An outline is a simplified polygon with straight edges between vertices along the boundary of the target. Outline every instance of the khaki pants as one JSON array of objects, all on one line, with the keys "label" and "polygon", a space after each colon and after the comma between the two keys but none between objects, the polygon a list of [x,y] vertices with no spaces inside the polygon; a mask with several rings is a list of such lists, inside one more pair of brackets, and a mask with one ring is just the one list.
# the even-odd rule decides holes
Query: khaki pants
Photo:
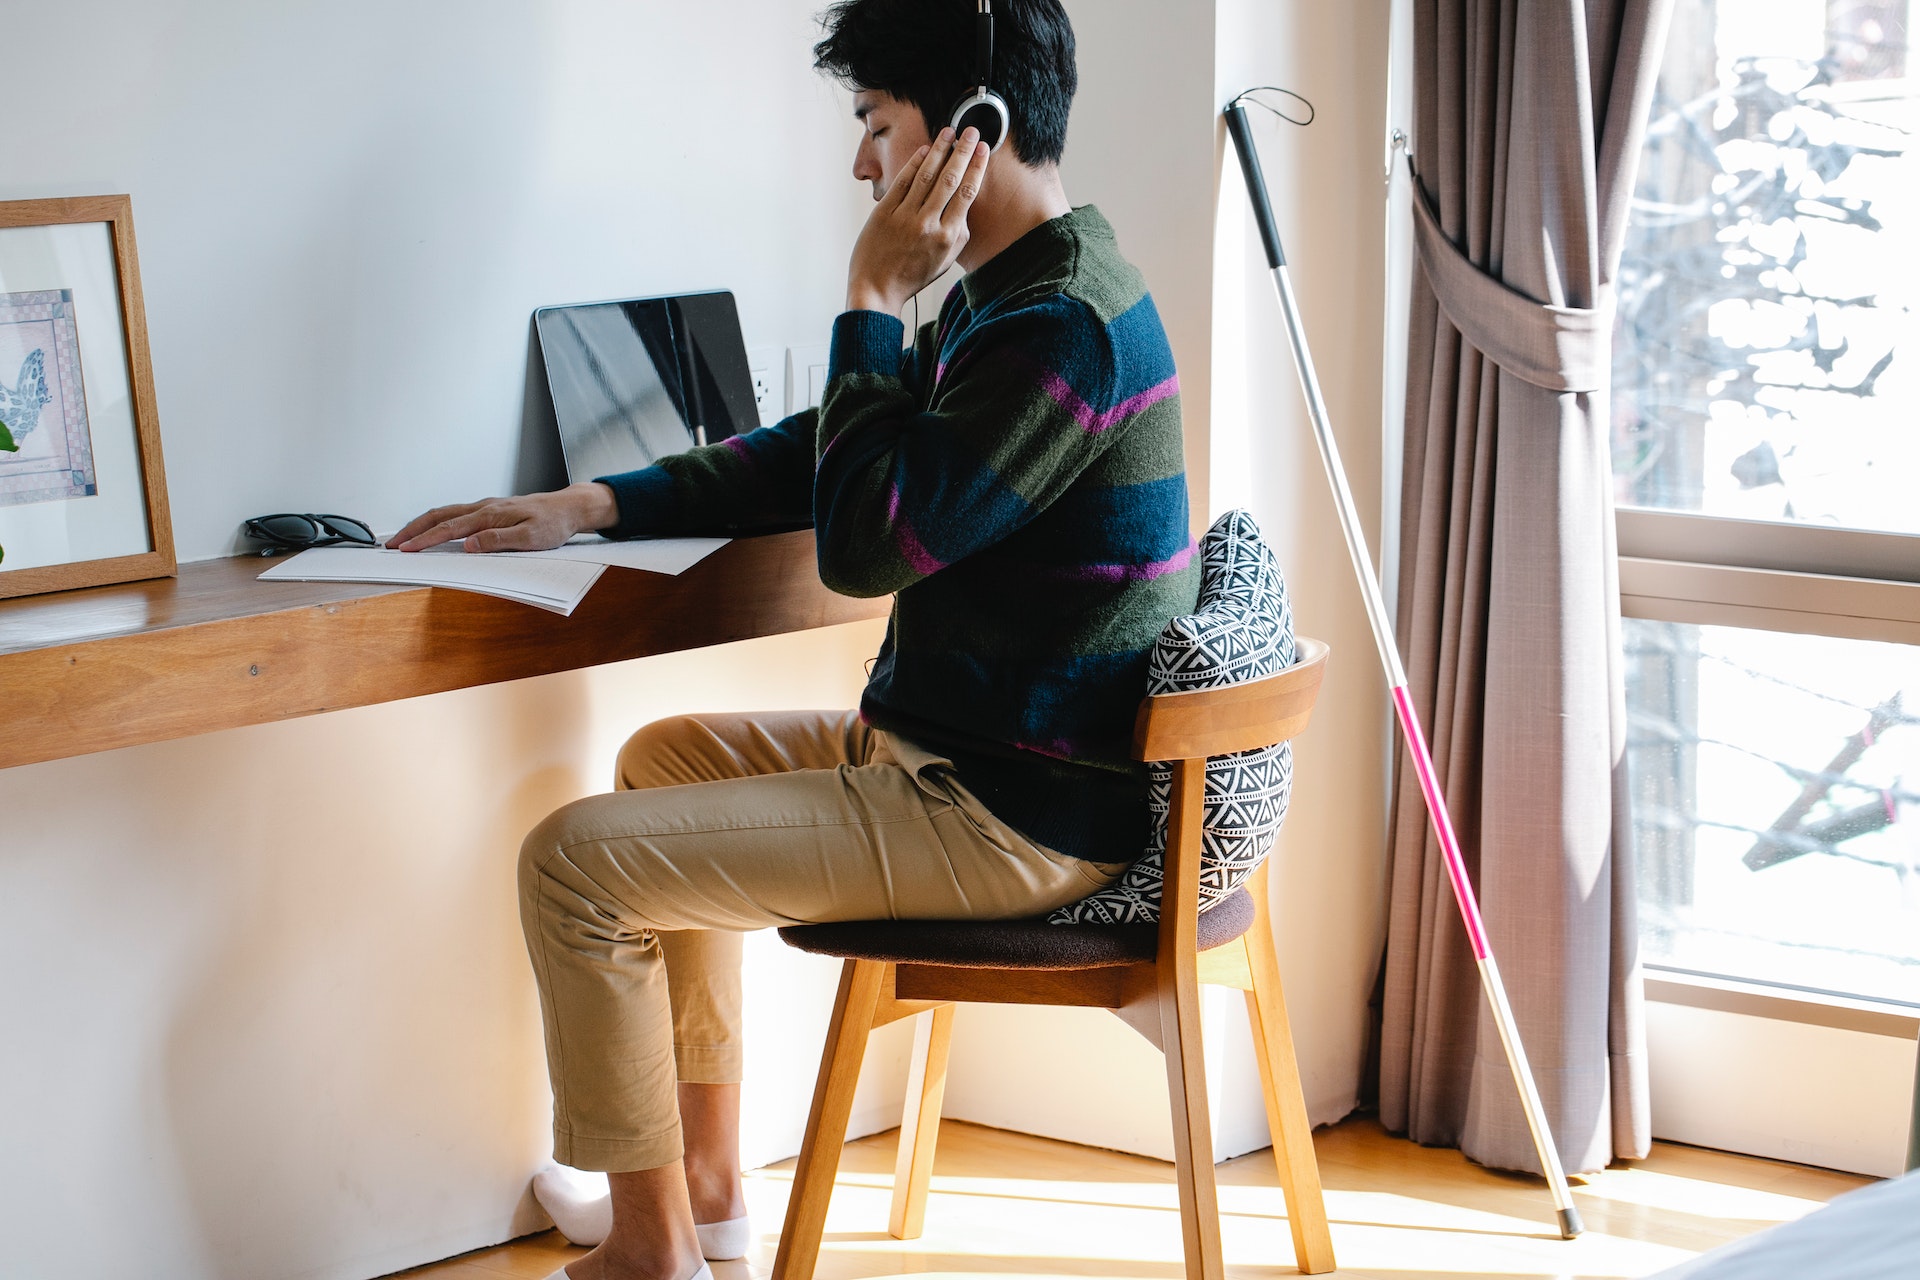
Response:
[{"label": "khaki pants", "polygon": [[675,1083],[731,1083],[741,1080],[741,931],[791,924],[879,918],[1017,918],[1035,916],[1113,882],[1125,864],[1094,864],[1038,846],[996,818],[955,780],[950,762],[865,724],[851,711],[679,717],[649,725],[626,742],[617,765],[619,791],[567,804],[535,828],[524,842],[519,875],[522,920],[541,1001],[555,1110],[554,1157],[576,1168],[624,1172],[669,1164],[682,1155]]}]

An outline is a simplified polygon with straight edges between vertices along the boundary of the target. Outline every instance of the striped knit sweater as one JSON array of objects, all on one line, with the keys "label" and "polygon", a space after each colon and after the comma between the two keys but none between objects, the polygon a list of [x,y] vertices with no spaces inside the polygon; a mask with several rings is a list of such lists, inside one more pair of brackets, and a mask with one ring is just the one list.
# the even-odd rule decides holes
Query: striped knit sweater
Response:
[{"label": "striped knit sweater", "polygon": [[1110,226],[1091,205],[1041,225],[965,277],[904,354],[900,321],[875,312],[846,312],[835,323],[825,397],[818,409],[606,481],[615,490],[622,518],[608,536],[739,528],[812,519],[822,581],[844,595],[895,595],[890,624],[860,706],[868,722],[953,758],[960,780],[998,816],[1046,847],[1097,861],[1127,862],[1142,852],[1148,833],[1145,768],[1130,759],[1131,722],[1145,687],[1148,649],[1168,619],[1195,607],[1199,571],[1189,533],[1177,381],[1167,339],[1139,274],[1119,256]]}]

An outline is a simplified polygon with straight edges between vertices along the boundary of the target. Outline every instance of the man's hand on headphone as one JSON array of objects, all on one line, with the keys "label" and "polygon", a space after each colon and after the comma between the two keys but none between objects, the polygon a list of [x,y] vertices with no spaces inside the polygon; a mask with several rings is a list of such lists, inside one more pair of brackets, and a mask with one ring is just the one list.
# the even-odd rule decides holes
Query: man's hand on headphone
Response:
[{"label": "man's hand on headphone", "polygon": [[847,309],[897,314],[909,298],[935,279],[952,264],[968,242],[967,212],[982,186],[990,152],[970,126],[955,141],[950,128],[943,129],[930,147],[922,147],[902,169],[871,214],[856,243],[850,263]]}]

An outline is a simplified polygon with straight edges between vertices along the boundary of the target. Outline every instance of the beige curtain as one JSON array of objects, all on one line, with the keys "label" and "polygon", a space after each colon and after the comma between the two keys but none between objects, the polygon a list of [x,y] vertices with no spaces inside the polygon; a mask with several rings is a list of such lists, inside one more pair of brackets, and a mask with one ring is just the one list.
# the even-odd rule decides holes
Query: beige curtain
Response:
[{"label": "beige curtain", "polygon": [[[1646,1154],[1650,1140],[1629,827],[1622,808],[1624,714],[1608,448],[1611,287],[1667,19],[1668,0],[1415,0],[1415,223],[1419,260],[1412,295],[1398,610],[1399,642],[1563,1163],[1575,1172]],[[1423,1143],[1454,1145],[1485,1165],[1538,1172],[1538,1162],[1405,752],[1393,814],[1389,935],[1383,983],[1380,1088],[1384,1124]]]}]

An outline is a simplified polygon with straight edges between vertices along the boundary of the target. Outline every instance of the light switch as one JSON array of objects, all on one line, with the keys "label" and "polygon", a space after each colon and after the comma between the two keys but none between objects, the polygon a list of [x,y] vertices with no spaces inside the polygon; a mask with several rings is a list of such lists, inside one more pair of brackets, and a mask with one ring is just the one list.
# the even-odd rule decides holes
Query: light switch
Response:
[{"label": "light switch", "polygon": [[789,347],[787,351],[788,390],[788,414],[794,413],[806,408],[817,406],[824,397],[831,348],[822,344]]}]

